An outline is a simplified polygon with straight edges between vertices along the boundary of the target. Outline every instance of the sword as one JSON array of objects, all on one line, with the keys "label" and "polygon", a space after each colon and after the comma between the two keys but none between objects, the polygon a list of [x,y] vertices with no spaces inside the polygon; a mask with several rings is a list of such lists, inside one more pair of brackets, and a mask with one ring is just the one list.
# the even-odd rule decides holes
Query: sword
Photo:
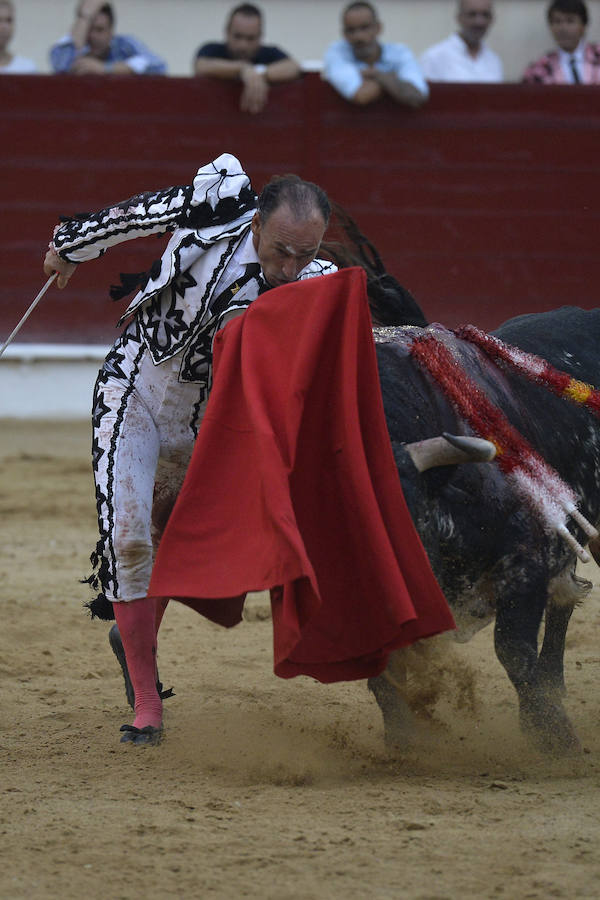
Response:
[{"label": "sword", "polygon": [[0,349],[0,357],[24,324],[37,305],[58,275],[55,271],[49,278],[14,329],[13,330]]}]

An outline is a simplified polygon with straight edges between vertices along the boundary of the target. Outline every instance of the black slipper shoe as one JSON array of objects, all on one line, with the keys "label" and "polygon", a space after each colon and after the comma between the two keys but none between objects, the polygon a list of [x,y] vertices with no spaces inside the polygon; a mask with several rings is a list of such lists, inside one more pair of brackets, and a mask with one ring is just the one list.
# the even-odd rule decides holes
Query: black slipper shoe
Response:
[{"label": "black slipper shoe", "polygon": [[156,727],[149,725],[141,729],[131,725],[125,724],[120,727],[120,731],[124,733],[120,740],[121,743],[132,743],[139,745],[154,746],[161,742],[163,735],[163,726]]},{"label": "black slipper shoe", "polygon": [[129,674],[124,650],[118,626],[116,624],[111,627],[108,636],[110,645],[121,667],[124,679],[127,701],[131,708],[134,709],[135,699],[135,695]]}]

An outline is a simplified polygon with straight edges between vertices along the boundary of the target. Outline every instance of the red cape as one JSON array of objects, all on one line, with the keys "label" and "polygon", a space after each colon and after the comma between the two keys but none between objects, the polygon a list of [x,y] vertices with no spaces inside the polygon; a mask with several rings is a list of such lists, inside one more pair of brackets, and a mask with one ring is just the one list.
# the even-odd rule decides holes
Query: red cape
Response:
[{"label": "red cape", "polygon": [[325,682],[369,677],[381,673],[392,650],[456,626],[406,507],[385,422],[363,270],[352,268],[268,291],[216,336],[214,351],[214,385],[186,477],[162,539],[152,575],[149,595],[177,598],[216,622],[230,627],[240,621],[245,592],[271,588],[275,673],[285,678],[304,673]]}]

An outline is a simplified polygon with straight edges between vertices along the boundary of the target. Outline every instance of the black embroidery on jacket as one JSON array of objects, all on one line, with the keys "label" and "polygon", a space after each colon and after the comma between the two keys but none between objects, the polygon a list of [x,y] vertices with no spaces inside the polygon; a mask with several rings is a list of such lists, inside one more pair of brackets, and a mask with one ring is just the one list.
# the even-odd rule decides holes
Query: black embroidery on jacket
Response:
[{"label": "black embroidery on jacket", "polygon": [[[62,226],[54,236],[53,243],[59,255],[68,260],[70,254],[80,249],[91,246],[105,239],[109,233],[111,236],[124,235],[132,231],[141,233],[145,231],[164,232],[171,231],[178,226],[185,226],[193,193],[193,185],[174,187],[159,191],[142,193],[92,214],[68,216],[61,217]],[[85,231],[81,234],[79,223],[83,220],[87,221]]]},{"label": "black embroidery on jacket", "polygon": [[243,188],[238,197],[227,197],[219,200],[214,209],[206,201],[196,206],[190,206],[185,225],[196,230],[214,226],[224,225],[238,218],[248,211],[257,208],[257,197],[251,188]]},{"label": "black embroidery on jacket", "polygon": [[149,280],[156,280],[159,276],[161,271],[162,263],[161,259],[157,259],[152,264],[149,270],[141,273],[120,273],[120,277],[121,285],[111,285],[109,292],[110,296],[113,301],[117,301],[122,299],[135,290],[144,290]]},{"label": "black embroidery on jacket", "polygon": [[[92,618],[96,617],[109,620],[114,618],[112,603],[105,594],[108,590],[114,595],[118,595],[118,585],[116,573],[116,558],[112,537],[114,533],[114,466],[118,439],[129,400],[134,389],[145,347],[136,323],[132,323],[125,331],[108,356],[96,382],[94,397],[94,429],[98,428],[102,417],[112,410],[104,401],[104,388],[119,356],[123,362],[124,356],[120,354],[120,348],[132,340],[139,343],[139,349],[136,353],[131,371],[126,375],[127,385],[120,402],[108,452],[107,478],[105,492],[96,484],[96,501],[100,538],[90,558],[93,570],[90,576],[82,581],[98,592],[97,596],[85,605],[89,610]],[[98,464],[105,452],[99,445],[98,439],[95,434],[92,449],[92,459],[94,472],[98,472]]]}]

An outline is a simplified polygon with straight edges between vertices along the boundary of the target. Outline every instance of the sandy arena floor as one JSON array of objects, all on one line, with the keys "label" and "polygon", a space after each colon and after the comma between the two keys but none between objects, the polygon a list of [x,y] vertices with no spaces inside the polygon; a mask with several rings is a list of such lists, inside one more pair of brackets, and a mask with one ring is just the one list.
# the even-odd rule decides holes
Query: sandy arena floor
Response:
[{"label": "sandy arena floor", "polygon": [[[266,900],[397,900],[462,900],[466,898],[597,898],[600,894],[600,588],[574,614],[567,650],[568,708],[586,749],[580,758],[552,762],[531,751],[517,730],[516,697],[492,651],[490,628],[466,646],[453,647],[444,681],[447,687],[414,750],[395,757],[384,752],[379,711],[363,682],[323,686],[309,679],[279,680],[272,674],[271,629],[265,596],[251,597],[245,622],[228,632],[173,603],[161,629],[160,672],[166,686],[173,685],[177,695],[166,702],[167,739],[156,749],[119,745],[118,727],[129,718],[120,673],[106,639],[107,624],[88,621],[80,608],[88,589],[79,584],[96,537],[86,424],[0,423],[1,736],[0,897],[124,900],[166,898],[260,898]],[[598,584],[600,573],[591,563],[581,573]]]}]

